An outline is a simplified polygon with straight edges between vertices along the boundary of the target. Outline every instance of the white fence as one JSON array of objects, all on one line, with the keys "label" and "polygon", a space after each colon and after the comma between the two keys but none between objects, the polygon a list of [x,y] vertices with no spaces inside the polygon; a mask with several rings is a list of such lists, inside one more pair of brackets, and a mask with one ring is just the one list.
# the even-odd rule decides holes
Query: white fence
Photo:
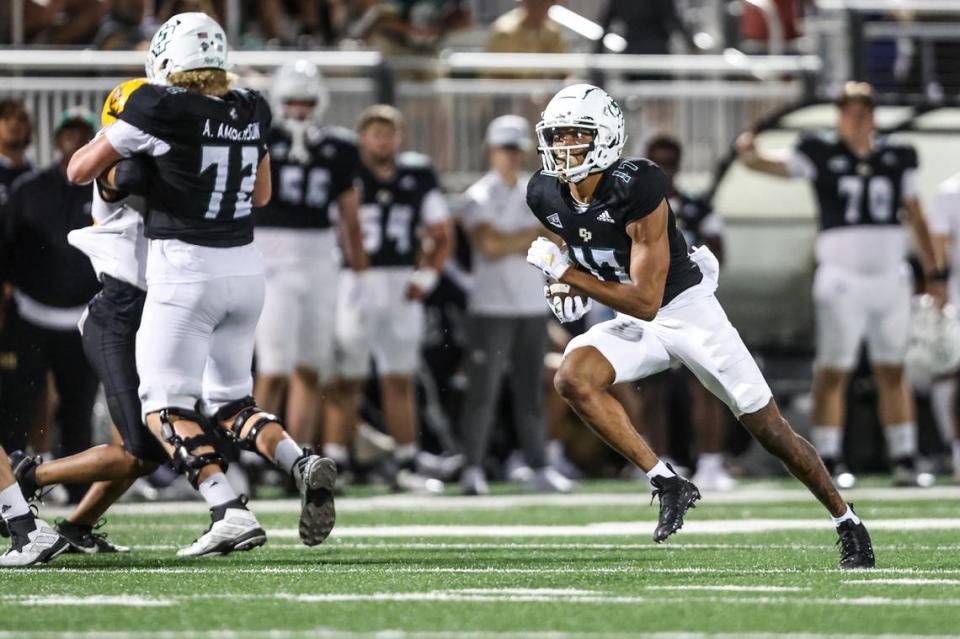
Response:
[{"label": "white fence", "polygon": [[[457,53],[437,59],[399,59],[386,62],[375,52],[237,52],[232,58],[245,84],[266,90],[271,70],[286,61],[307,56],[326,72],[332,100],[327,122],[352,129],[358,112],[389,91],[409,121],[407,147],[430,154],[450,185],[456,189],[484,169],[483,138],[487,122],[499,115],[516,112],[535,122],[549,96],[573,78],[588,79],[601,70],[607,77],[606,87],[621,101],[628,121],[629,152],[640,153],[644,141],[657,132],[676,135],[687,148],[685,170],[692,173],[708,173],[728,148],[733,135],[757,119],[804,96],[805,77],[819,69],[818,59],[809,57],[725,55],[721,56],[511,55]],[[141,74],[142,52],[117,52],[0,50],[1,95],[23,96],[36,119],[35,160],[43,165],[53,158],[51,131],[57,115],[66,107],[82,104],[98,112],[108,90],[123,79]],[[558,79],[493,79],[489,76],[533,72],[556,73]],[[664,80],[629,81],[621,78],[622,73],[658,73]]]}]

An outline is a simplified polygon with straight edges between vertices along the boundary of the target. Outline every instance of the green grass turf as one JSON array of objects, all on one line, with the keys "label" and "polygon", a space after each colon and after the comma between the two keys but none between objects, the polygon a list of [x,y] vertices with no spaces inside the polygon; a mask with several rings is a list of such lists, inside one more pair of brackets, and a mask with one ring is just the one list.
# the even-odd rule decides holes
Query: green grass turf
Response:
[{"label": "green grass turf", "polygon": [[[218,558],[178,560],[174,547],[190,542],[207,524],[204,514],[179,512],[174,514],[113,514],[106,527],[112,540],[136,547],[132,555],[64,556],[44,568],[0,572],[0,637],[39,637],[79,631],[91,637],[108,630],[176,638],[211,630],[243,631],[243,636],[272,636],[266,631],[423,631],[456,638],[458,633],[511,633],[515,637],[553,630],[556,637],[629,636],[639,633],[806,633],[840,635],[960,633],[960,530],[878,530],[873,533],[880,571],[835,571],[837,555],[831,530],[814,530],[712,534],[679,533],[662,546],[653,545],[648,536],[455,537],[333,537],[320,548],[307,549],[282,534],[255,551]],[[573,525],[602,522],[655,520],[656,506],[544,505],[496,509],[382,509],[363,513],[345,506],[337,520],[340,527],[434,524],[485,526],[520,525]],[[687,520],[822,518],[824,513],[812,502],[711,503],[709,494]],[[864,519],[960,518],[960,500],[893,498],[857,502]],[[270,530],[296,528],[296,513],[263,513],[259,519]],[[98,604],[90,597],[135,597]],[[585,490],[612,492],[610,484],[586,486]]]}]

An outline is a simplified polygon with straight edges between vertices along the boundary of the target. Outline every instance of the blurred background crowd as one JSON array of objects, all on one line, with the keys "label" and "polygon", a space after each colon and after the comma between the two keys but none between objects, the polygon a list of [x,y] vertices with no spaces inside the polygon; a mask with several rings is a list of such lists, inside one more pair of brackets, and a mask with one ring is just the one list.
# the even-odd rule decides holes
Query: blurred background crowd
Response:
[{"label": "blurred background crowd", "polygon": [[[218,18],[230,36],[241,82],[268,91],[273,68],[304,51],[322,69],[331,102],[324,123],[354,129],[358,112],[375,102],[393,103],[402,115],[403,149],[423,152],[439,175],[456,238],[438,285],[424,301],[421,359],[414,376],[419,476],[454,483],[468,470],[542,490],[570,490],[570,479],[635,475],[579,422],[552,388],[552,373],[568,340],[611,313],[599,307],[583,322],[561,326],[550,314],[541,294],[542,281],[522,258],[540,228],[522,198],[522,184],[538,165],[532,129],[546,100],[563,82],[577,78],[603,84],[625,106],[630,154],[651,157],[675,183],[670,197],[690,245],[708,244],[725,263],[719,296],[763,368],[783,408],[800,432],[809,431],[813,324],[810,297],[816,208],[810,192],[758,182],[733,161],[732,141],[744,129],[766,130],[769,149],[788,149],[802,129],[832,127],[835,115],[827,99],[848,78],[871,81],[879,93],[877,124],[919,146],[924,204],[934,199],[938,183],[960,169],[960,159],[941,155],[960,139],[960,4],[949,2],[845,2],[836,0],[123,0],[7,0],[0,9],[0,216],[3,292],[0,301],[0,439],[7,450],[27,447],[41,455],[64,456],[110,437],[107,411],[76,335],[79,310],[99,287],[87,259],[66,243],[66,232],[89,224],[90,189],[69,186],[62,171],[69,158],[99,128],[91,113],[118,79],[139,75],[135,54],[99,65],[94,51],[142,51],[158,25],[175,13],[200,10]],[[616,390],[636,426],[659,452],[698,477],[708,489],[731,489],[740,475],[762,476],[782,472],[749,438],[736,421],[683,370],[675,370]],[[338,457],[355,482],[389,482],[391,396],[373,374],[363,385],[360,427],[344,442],[329,436],[331,386],[320,387],[298,439]],[[889,462],[876,405],[876,388],[864,359],[849,385],[843,451],[852,472],[885,472]],[[922,469],[950,474],[956,408],[952,393],[935,393],[929,380],[916,380],[918,443]],[[141,496],[163,495],[164,477],[138,483]],[[39,172],[33,185],[13,182],[33,169]],[[533,470],[547,466],[555,472],[545,484]],[[535,59],[484,54],[544,54]],[[291,384],[277,410],[290,406]],[[76,52],[75,60],[44,55]],[[80,486],[59,498],[80,498]],[[423,481],[410,489],[436,489]]]}]

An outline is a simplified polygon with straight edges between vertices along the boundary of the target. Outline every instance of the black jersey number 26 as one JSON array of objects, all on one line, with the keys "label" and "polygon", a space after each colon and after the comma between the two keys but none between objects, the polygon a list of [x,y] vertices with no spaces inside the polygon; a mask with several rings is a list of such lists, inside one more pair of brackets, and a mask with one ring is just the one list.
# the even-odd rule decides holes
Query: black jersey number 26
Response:
[{"label": "black jersey number 26", "polygon": [[[205,215],[205,219],[235,219],[250,215],[252,205],[251,200],[256,181],[256,170],[260,152],[256,146],[244,146],[240,147],[203,145],[200,175],[212,174],[212,191]],[[225,197],[225,195],[235,195],[235,197]]]}]

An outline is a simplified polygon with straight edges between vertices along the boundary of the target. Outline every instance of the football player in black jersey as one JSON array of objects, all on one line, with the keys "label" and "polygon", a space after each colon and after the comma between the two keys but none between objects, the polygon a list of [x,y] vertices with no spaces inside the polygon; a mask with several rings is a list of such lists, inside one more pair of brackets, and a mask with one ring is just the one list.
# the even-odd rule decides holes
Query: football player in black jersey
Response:
[{"label": "football player in black jersey", "polygon": [[67,176],[76,183],[89,183],[122,158],[138,154],[152,158],[144,234],[150,240],[146,274],[147,296],[135,347],[144,420],[180,469],[211,507],[211,525],[199,538],[178,552],[179,556],[215,555],[254,548],[267,540],[263,529],[223,475],[227,463],[212,443],[226,432],[243,449],[256,452],[292,476],[301,492],[300,537],[308,546],[322,543],[334,525],[333,488],[336,473],[333,461],[304,453],[285,431],[278,418],[259,409],[252,397],[251,367],[255,329],[264,298],[263,264],[253,241],[252,208],[265,205],[271,196],[270,165],[265,143],[271,115],[266,102],[257,92],[232,88],[232,79],[226,72],[227,41],[222,28],[205,13],[186,13],[173,16],[155,34],[146,60],[148,83],[131,94],[118,121],[73,157]]},{"label": "football player in black jersey", "polygon": [[842,426],[845,413],[844,400],[851,370],[857,365],[862,341],[866,341],[878,392],[880,414],[897,485],[931,485],[933,476],[917,472],[915,461],[917,450],[915,412],[911,391],[903,373],[908,342],[912,274],[906,262],[906,236],[900,210],[914,231],[928,281],[934,282],[935,294],[942,300],[945,277],[942,256],[936,255],[917,193],[917,155],[914,148],[875,134],[873,89],[866,83],[850,82],[840,96],[838,126],[836,132],[807,132],[786,159],[758,153],[752,132],[743,134],[738,141],[739,160],[754,170],[781,177],[801,177],[812,181],[819,207],[819,232],[816,242],[817,269],[813,287],[817,342],[813,390],[814,408],[813,443],[841,487],[851,487],[855,481],[842,462]]},{"label": "football player in black jersey", "polygon": [[337,336],[340,353],[338,372],[342,380],[337,391],[331,423],[326,424],[342,440],[355,422],[362,380],[369,375],[371,355],[380,381],[384,420],[397,445],[394,454],[397,470],[394,476],[395,489],[429,493],[442,491],[442,482],[419,475],[414,468],[418,450],[416,402],[414,375],[418,369],[425,317],[422,302],[435,288],[452,244],[448,209],[439,187],[438,178],[428,158],[419,154],[399,153],[405,125],[400,111],[389,105],[375,105],[362,112],[358,124],[359,142],[363,167],[361,175],[361,226],[370,268],[360,276],[345,273],[338,308]]},{"label": "football player in black jersey", "polygon": [[[671,369],[644,382],[645,397],[652,397],[653,401],[668,402],[671,387],[685,386],[691,399],[690,414],[697,442],[696,471],[691,479],[701,490],[732,490],[737,484],[723,466],[723,435],[725,418],[723,404],[685,369]],[[723,259],[723,222],[708,201],[688,194],[678,189],[674,180],[681,166],[682,150],[679,142],[671,136],[658,135],[646,143],[646,157],[658,165],[668,179],[668,201],[676,216],[678,227],[689,247],[707,246],[721,264]],[[649,427],[659,429],[654,441],[666,439],[666,418],[668,406],[664,405],[661,410],[651,411],[661,419],[650,419]]]},{"label": "football player in black jersey", "polygon": [[304,59],[280,67],[274,76],[271,93],[275,122],[267,137],[275,195],[267,205],[255,212],[255,244],[264,256],[267,280],[265,303],[257,329],[257,378],[254,397],[265,410],[280,413],[286,395],[285,415],[291,436],[298,442],[312,444],[314,439],[316,403],[321,375],[329,375],[333,367],[334,329],[339,266],[337,256],[337,230],[339,225],[350,266],[361,271],[366,264],[358,218],[359,195],[356,183],[361,167],[352,132],[319,126],[329,98],[316,67]]},{"label": "football player in black jersey", "polygon": [[840,536],[841,568],[873,566],[874,559],[868,531],[836,489],[815,450],[782,417],[759,368],[714,296],[719,271],[717,260],[705,246],[690,254],[668,202],[668,182],[662,171],[648,159],[621,157],[626,137],[623,114],[618,104],[599,87],[579,83],[563,89],[549,102],[537,127],[543,167],[529,182],[527,198],[531,209],[545,227],[563,238],[564,248],[542,237],[531,245],[526,260],[549,276],[619,312],[615,319],[598,324],[569,343],[554,381],[558,391],[585,422],[611,446],[647,473],[660,499],[659,521],[653,536],[658,544],[681,528],[686,511],[701,497],[695,485],[677,474],[657,457],[631,424],[621,404],[608,392],[612,384],[640,379],[667,369],[675,360],[682,363],[735,414],[748,431],[810,489],[832,515]]}]

